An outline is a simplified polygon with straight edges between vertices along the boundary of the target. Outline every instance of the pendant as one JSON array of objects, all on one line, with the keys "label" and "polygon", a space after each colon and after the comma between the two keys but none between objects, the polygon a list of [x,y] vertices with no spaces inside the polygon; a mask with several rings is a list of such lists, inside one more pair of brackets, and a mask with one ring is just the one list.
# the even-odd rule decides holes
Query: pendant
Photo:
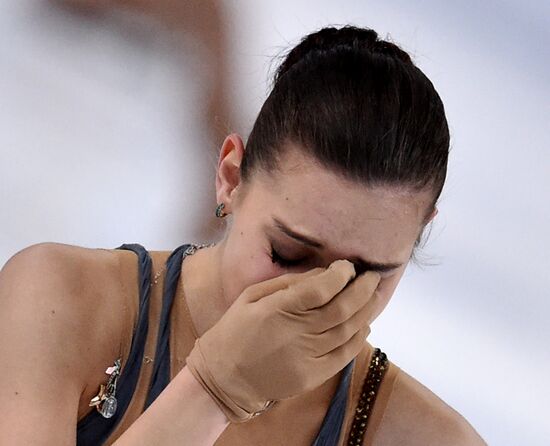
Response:
[{"label": "pendant", "polygon": [[112,396],[108,396],[102,403],[100,408],[98,409],[101,415],[105,418],[110,418],[115,414],[117,406],[117,402],[116,397]]},{"label": "pendant", "polygon": [[114,366],[108,367],[105,372],[106,374],[110,375],[107,384],[101,384],[98,394],[90,400],[89,406],[95,406],[99,413],[105,418],[110,418],[115,414],[117,407],[117,400],[115,396],[117,380],[120,374],[121,362],[120,358],[115,361]]}]

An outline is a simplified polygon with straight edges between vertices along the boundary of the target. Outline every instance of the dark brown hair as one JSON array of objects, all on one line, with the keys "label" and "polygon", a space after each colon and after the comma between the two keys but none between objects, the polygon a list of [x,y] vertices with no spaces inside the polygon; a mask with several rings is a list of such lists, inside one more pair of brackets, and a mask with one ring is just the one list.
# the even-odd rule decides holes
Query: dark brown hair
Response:
[{"label": "dark brown hair", "polygon": [[[398,187],[418,191],[428,188],[433,191],[433,200],[425,213],[424,226],[440,196],[446,176],[450,137],[443,104],[432,83],[412,61],[409,55],[394,43],[379,39],[378,35],[373,29],[345,26],[341,28],[327,27],[306,36],[289,52],[275,73],[272,90],[259,113],[247,141],[245,153],[240,168],[242,182],[246,183],[258,167],[268,173],[278,171],[278,160],[290,141],[333,172],[365,185]],[[415,244],[416,249],[421,239],[421,234]]]}]

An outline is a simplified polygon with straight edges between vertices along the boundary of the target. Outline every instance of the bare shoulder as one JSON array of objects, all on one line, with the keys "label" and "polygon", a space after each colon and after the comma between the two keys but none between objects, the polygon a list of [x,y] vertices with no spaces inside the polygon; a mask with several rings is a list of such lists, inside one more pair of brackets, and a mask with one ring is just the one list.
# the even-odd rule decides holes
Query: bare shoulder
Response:
[{"label": "bare shoulder", "polygon": [[69,345],[59,351],[66,355],[78,354],[82,363],[86,365],[86,358],[94,359],[92,350],[94,345],[103,345],[106,333],[112,335],[114,340],[118,337],[116,327],[120,327],[120,315],[124,303],[122,297],[123,282],[120,272],[120,264],[124,255],[110,250],[94,249],[60,243],[46,242],[32,245],[21,250],[12,256],[0,270],[0,287],[4,291],[0,296],[0,305],[10,307],[39,319],[33,322],[38,324],[42,321],[60,332]]},{"label": "bare shoulder", "polygon": [[381,444],[398,444],[406,438],[406,444],[411,446],[418,445],[426,446],[430,445],[469,446],[485,445],[487,444],[468,421],[458,412],[420,382],[398,367],[393,364],[397,371],[390,397],[388,401],[381,428],[385,432],[380,432],[380,436],[392,440]]},{"label": "bare shoulder", "polygon": [[29,246],[15,253],[0,270],[0,283],[2,287],[2,305],[16,305],[24,309],[34,309],[33,314],[39,314],[47,307],[49,316],[54,320],[58,320],[64,316],[66,311],[73,312],[78,307],[85,303],[84,295],[86,290],[87,276],[91,273],[86,267],[82,253],[85,248],[57,243],[46,242]]},{"label": "bare shoulder", "polygon": [[[58,370],[62,365],[66,369],[65,373],[56,374],[67,382],[71,380],[79,394],[76,401],[79,419],[90,410],[87,403],[105,377],[104,370],[118,357],[127,358],[138,307],[138,273],[136,253],[124,250],[97,249],[59,243],[46,242],[29,246],[14,254],[0,270],[0,320],[5,332],[3,338],[12,340],[11,360],[23,365],[31,355],[42,364],[44,375],[51,376],[53,372],[47,367]],[[4,341],[0,346],[3,353],[9,343]],[[31,381],[36,378],[29,377],[28,387],[35,386]],[[46,367],[45,361],[52,363]]]},{"label": "bare shoulder", "polygon": [[75,246],[55,243],[39,243],[25,248],[13,255],[0,269],[0,358],[0,392],[6,409],[0,419],[0,430],[5,433],[3,440],[10,444],[70,444],[74,443],[76,425],[74,421],[83,404],[88,387],[93,388],[97,379],[103,379],[104,366],[118,352],[121,332],[120,312],[113,314],[113,310],[123,307],[123,299],[115,297],[121,291],[116,257],[109,253]]}]

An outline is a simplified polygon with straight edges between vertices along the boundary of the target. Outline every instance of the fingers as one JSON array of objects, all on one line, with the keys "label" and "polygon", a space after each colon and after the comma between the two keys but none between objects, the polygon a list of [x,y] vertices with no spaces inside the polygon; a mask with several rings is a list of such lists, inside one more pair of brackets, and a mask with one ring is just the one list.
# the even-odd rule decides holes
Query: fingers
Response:
[{"label": "fingers", "polygon": [[368,302],[346,321],[321,333],[311,334],[307,336],[312,347],[316,352],[316,356],[322,356],[344,344],[359,330],[367,330],[365,337],[370,333],[370,325],[375,316],[377,305],[376,291]]},{"label": "fingers", "polygon": [[342,364],[347,364],[361,352],[361,350],[365,344],[366,337],[370,334],[370,326],[363,326],[346,342],[327,353],[317,358],[313,358],[316,367],[328,376],[332,376],[342,369]]},{"label": "fingers", "polygon": [[[380,280],[380,275],[372,271],[367,271],[359,276],[325,305],[310,312],[307,317],[311,320],[311,324],[315,327],[315,333],[320,333],[343,324],[359,311],[374,313],[376,306],[374,301],[375,293]],[[374,318],[369,314],[365,314],[368,317],[365,323],[370,323]]]},{"label": "fingers", "polygon": [[328,268],[318,274],[310,276],[300,281],[295,282],[289,285],[287,292],[279,297],[284,301],[280,303],[282,308],[294,312],[305,312],[323,306],[328,302],[346,286],[350,280],[354,279],[356,275],[354,265],[347,260],[340,259],[331,263]]},{"label": "fingers", "polygon": [[268,296],[278,291],[286,289],[291,285],[297,282],[305,279],[309,277],[315,276],[325,271],[325,268],[318,267],[302,273],[287,273],[252,285],[246,288],[241,294],[249,302],[255,302]]}]

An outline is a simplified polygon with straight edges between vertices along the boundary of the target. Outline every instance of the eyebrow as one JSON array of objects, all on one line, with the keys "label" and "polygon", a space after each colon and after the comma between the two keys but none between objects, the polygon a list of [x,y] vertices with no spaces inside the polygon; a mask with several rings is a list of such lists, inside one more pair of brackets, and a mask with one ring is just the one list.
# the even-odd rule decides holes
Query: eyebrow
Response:
[{"label": "eyebrow", "polygon": [[[291,229],[276,217],[272,215],[273,222],[275,223],[275,227],[288,236],[305,245],[311,247],[318,249],[323,249],[324,245],[319,241],[299,233]],[[354,257],[347,260],[353,263],[359,270],[363,271],[368,270],[378,272],[386,272],[397,268],[403,265],[403,263],[396,262],[390,263],[382,263],[365,260],[357,257]]]}]

